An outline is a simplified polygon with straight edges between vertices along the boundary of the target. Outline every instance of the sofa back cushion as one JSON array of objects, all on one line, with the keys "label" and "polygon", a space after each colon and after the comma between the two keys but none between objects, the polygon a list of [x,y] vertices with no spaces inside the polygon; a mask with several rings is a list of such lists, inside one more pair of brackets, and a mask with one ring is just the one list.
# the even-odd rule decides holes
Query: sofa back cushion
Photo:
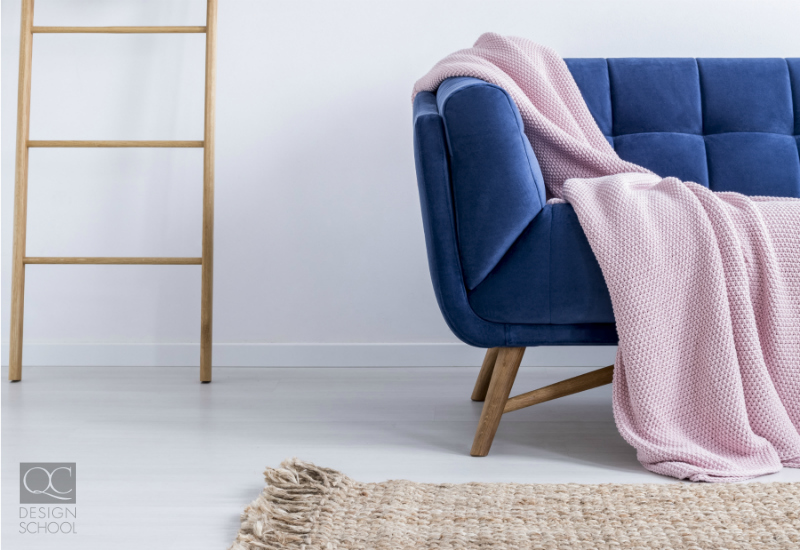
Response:
[{"label": "sofa back cushion", "polygon": [[800,59],[707,59],[621,58],[617,59],[566,59],[567,63],[600,129],[622,158],[645,167],[664,177],[672,176],[702,184],[716,191],[734,191],[750,195],[800,197]]}]

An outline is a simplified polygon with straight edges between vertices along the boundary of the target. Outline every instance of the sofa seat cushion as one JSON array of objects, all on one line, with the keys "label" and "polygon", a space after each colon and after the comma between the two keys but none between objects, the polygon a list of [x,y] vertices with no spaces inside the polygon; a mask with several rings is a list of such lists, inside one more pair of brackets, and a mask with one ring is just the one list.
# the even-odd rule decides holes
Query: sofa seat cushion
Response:
[{"label": "sofa seat cushion", "polygon": [[599,266],[571,205],[565,204],[548,204],[527,227],[496,266],[477,287],[470,292],[468,298],[473,311],[480,317],[488,321],[513,324],[559,324],[614,323],[614,318],[609,293]]}]

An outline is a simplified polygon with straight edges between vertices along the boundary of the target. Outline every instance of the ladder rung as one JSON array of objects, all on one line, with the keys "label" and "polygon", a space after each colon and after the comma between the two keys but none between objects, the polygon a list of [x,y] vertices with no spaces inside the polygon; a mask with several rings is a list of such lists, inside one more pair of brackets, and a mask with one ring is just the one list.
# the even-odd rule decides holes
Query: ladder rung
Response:
[{"label": "ladder rung", "polygon": [[63,264],[116,265],[202,265],[202,258],[196,257],[24,257],[23,264]]},{"label": "ladder rung", "polygon": [[28,147],[53,148],[160,148],[200,148],[204,147],[204,141],[181,141],[147,140],[28,140]]},{"label": "ladder rung", "polygon": [[116,34],[140,34],[163,33],[206,33],[206,26],[110,26],[80,27],[56,26],[35,26],[31,28],[33,33],[93,33]]}]

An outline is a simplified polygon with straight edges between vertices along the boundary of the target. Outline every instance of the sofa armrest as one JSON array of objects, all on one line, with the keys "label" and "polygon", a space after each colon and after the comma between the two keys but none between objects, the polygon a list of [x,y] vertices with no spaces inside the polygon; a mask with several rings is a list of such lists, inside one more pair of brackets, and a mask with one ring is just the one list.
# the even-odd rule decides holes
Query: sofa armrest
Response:
[{"label": "sofa armrest", "polygon": [[519,111],[508,93],[500,87],[475,78],[459,77],[443,81],[436,94],[438,110],[443,120],[451,168],[451,180],[456,219],[459,252],[465,283],[468,289],[474,289],[497,264],[513,243],[542,209],[546,203],[544,184],[540,168],[526,135]]},{"label": "sofa armrest", "polygon": [[420,92],[415,98],[413,126],[415,164],[420,198],[420,202],[430,273],[436,298],[446,323],[461,340],[471,345],[482,347],[506,345],[506,331],[504,325],[485,321],[477,316],[469,306],[458,252],[449,169],[449,162],[442,120],[439,114],[434,93]]}]

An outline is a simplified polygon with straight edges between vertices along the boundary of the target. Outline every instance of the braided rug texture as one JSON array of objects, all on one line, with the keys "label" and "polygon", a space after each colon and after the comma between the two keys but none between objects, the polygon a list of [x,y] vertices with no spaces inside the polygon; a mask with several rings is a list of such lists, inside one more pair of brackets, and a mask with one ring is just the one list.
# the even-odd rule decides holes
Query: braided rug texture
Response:
[{"label": "braided rug texture", "polygon": [[229,550],[357,550],[490,549],[494,550],[675,549],[800,549],[800,483],[708,484],[518,484],[506,483],[426,484],[403,481],[361,484],[336,471],[293,459],[282,462],[281,468],[265,470],[267,485],[262,494],[242,514],[240,532]]}]

